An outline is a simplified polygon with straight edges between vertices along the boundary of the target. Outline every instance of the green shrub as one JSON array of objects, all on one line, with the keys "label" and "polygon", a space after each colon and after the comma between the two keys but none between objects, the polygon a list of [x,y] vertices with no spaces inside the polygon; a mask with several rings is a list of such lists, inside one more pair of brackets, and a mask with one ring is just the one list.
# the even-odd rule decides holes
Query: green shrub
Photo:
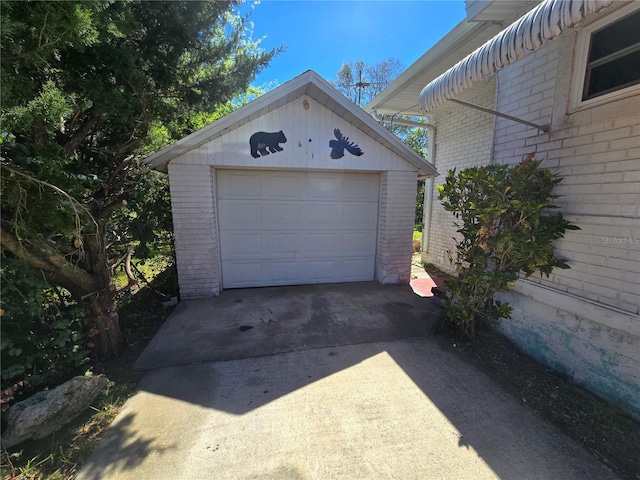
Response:
[{"label": "green shrub", "polygon": [[0,343],[2,367],[1,371],[2,403],[4,408],[13,397],[20,398],[36,392],[46,387],[53,387],[67,380],[74,374],[80,371],[80,367],[87,361],[86,338],[82,333],[81,323],[84,313],[72,303],[67,292],[52,289],[45,281],[39,278],[32,272],[16,262],[5,259],[0,270],[0,293],[2,301],[2,336]]},{"label": "green shrub", "polygon": [[552,190],[563,179],[547,169],[539,169],[540,162],[531,155],[516,166],[496,165],[468,168],[457,174],[455,169],[450,171],[443,185],[438,186],[440,198],[446,211],[453,212],[461,239],[457,241],[455,253],[450,252],[450,260],[457,274],[457,279],[447,282],[447,294],[445,298],[445,313],[448,320],[466,337],[473,338],[478,325],[494,323],[501,318],[509,318],[512,308],[508,303],[493,299],[496,292],[507,292],[520,276],[529,277],[537,271],[548,276],[554,268],[569,268],[566,262],[554,255],[553,241],[563,237],[566,230],[580,229],[564,219],[561,213],[550,214],[550,210],[556,207],[550,202],[557,197]]}]

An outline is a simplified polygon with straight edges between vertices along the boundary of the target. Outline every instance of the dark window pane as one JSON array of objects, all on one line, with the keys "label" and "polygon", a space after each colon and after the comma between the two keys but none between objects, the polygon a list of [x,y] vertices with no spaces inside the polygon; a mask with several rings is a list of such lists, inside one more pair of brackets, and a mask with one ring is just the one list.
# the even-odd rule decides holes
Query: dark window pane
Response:
[{"label": "dark window pane", "polygon": [[584,100],[596,97],[618,89],[623,88],[640,83],[640,50],[587,71]]},{"label": "dark window pane", "polygon": [[638,11],[592,34],[589,62],[599,59],[635,44],[640,43],[640,11]]}]

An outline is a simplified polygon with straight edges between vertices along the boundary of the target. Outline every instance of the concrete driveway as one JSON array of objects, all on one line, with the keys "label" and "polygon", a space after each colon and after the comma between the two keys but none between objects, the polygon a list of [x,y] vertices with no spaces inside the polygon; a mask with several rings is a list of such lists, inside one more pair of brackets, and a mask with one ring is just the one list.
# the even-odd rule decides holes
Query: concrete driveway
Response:
[{"label": "concrete driveway", "polygon": [[226,291],[217,299],[183,303],[176,309],[136,365],[149,370],[77,478],[81,480],[106,479],[490,479],[617,479],[588,453],[497,386],[481,372],[440,347],[429,334],[439,315],[431,300],[418,297],[407,287],[388,287],[370,283]]}]

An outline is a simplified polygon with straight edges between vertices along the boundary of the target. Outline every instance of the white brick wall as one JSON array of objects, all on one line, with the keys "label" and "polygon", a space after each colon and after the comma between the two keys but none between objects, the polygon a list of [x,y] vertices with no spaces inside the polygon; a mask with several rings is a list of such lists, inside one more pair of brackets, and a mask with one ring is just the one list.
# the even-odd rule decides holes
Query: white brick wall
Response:
[{"label": "white brick wall", "polygon": [[[187,299],[219,295],[221,288],[219,269],[219,253],[215,205],[215,195],[214,168],[208,165],[195,165],[183,163],[169,163],[170,184],[175,235],[177,264],[181,298]],[[407,284],[410,279],[412,240],[417,172],[397,171],[387,171],[382,174],[381,183],[378,232],[378,242],[376,258],[376,281],[385,284]]]},{"label": "white brick wall", "polygon": [[415,216],[415,192],[417,177],[416,172],[403,172],[390,171],[383,173],[381,181],[378,244],[376,263],[376,280],[383,284],[409,283],[411,266],[413,224]]},{"label": "white brick wall", "polygon": [[[465,107],[446,103],[429,117],[437,126],[435,164],[441,175],[435,182],[440,185],[449,169],[487,164],[491,162],[516,164],[533,151],[545,166],[565,178],[555,191],[561,196],[555,201],[567,219],[582,229],[568,232],[565,238],[556,242],[557,254],[568,261],[571,269],[554,271],[550,278],[534,278],[518,282],[514,291],[503,296],[514,308],[512,319],[503,321],[498,328],[530,354],[640,417],[640,252],[640,94],[586,108],[572,108],[570,104],[576,37],[574,33],[555,40],[499,72],[490,90],[474,99],[462,99],[539,124],[552,124],[549,133],[499,117],[492,117]],[[454,218],[443,210],[434,191],[428,254],[423,252],[423,260],[449,270],[446,251],[454,248]]]},{"label": "white brick wall", "polygon": [[[555,271],[551,278],[538,280],[541,284],[636,314],[640,311],[640,195],[640,95],[581,110],[572,110],[568,102],[571,70],[565,65],[575,46],[575,35],[569,35],[553,42],[519,61],[517,71],[507,68],[499,73],[497,110],[513,115],[526,103],[526,111],[518,113],[522,118],[537,123],[552,123],[550,134],[542,133],[533,128],[501,119],[496,120],[494,156],[497,162],[516,163],[527,153],[535,151],[543,166],[552,169],[565,178],[555,191],[562,196],[555,202],[568,219],[580,226],[582,230],[568,233],[565,238],[557,242],[557,253],[569,261],[571,269]],[[531,77],[540,79],[547,86],[542,99],[533,104],[527,100],[539,94],[536,87],[528,81]],[[562,65],[558,60],[560,55],[565,59]]]},{"label": "white brick wall", "polygon": [[[453,237],[457,236],[453,215],[445,211],[438,197],[437,185],[444,184],[448,170],[455,168],[459,171],[468,167],[488,164],[491,157],[491,148],[494,117],[490,115],[468,107],[446,102],[445,105],[429,115],[430,121],[436,125],[435,152],[435,165],[441,175],[435,179],[432,197],[432,212],[427,249],[422,255],[422,260],[433,264],[446,271],[452,271],[447,252],[455,247]],[[470,103],[493,109],[495,93],[495,80],[481,87],[482,91],[472,98],[464,98]]]},{"label": "white brick wall", "polygon": [[536,129],[500,118],[496,120],[494,158],[497,162],[512,164],[520,161],[524,155],[534,151],[543,164],[564,178],[555,193],[563,196],[555,201],[567,219],[582,229],[568,232],[565,238],[556,242],[557,255],[567,259],[571,269],[557,270],[548,278],[531,278],[526,282],[519,282],[515,292],[503,297],[514,306],[513,319],[502,322],[500,328],[514,341],[528,352],[604,397],[621,405],[636,416],[640,416],[640,320],[638,316],[640,301],[640,95],[585,108],[574,108],[570,105],[576,37],[574,33],[555,40],[517,63],[517,69],[508,67],[498,73],[497,110],[540,124],[551,123],[551,131],[547,135]]},{"label": "white brick wall", "polygon": [[181,298],[186,299],[217,295],[220,291],[218,257],[218,239],[215,228],[214,191],[213,169],[207,165],[169,164],[170,189],[176,248],[176,257]]}]

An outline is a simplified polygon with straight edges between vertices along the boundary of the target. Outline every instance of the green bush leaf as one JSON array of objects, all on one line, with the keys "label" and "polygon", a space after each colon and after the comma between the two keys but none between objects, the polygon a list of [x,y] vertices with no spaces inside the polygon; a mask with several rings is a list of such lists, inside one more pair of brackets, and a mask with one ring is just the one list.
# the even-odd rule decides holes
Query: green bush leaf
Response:
[{"label": "green bush leaf", "polygon": [[553,241],[564,237],[565,231],[580,229],[563,218],[561,213],[550,214],[551,200],[557,198],[552,189],[563,179],[549,170],[540,168],[540,162],[530,157],[517,165],[490,165],[465,169],[456,174],[456,169],[449,171],[444,184],[438,187],[439,197],[445,210],[451,213],[462,222],[456,225],[462,238],[456,240],[455,255],[450,253],[450,260],[458,278],[447,283],[448,292],[445,298],[445,313],[449,321],[464,335],[471,338],[475,335],[476,325],[510,318],[512,307],[507,303],[494,300],[495,293],[508,291],[521,276],[527,277],[537,272],[549,276],[554,268],[567,269],[569,265],[554,255]]}]

